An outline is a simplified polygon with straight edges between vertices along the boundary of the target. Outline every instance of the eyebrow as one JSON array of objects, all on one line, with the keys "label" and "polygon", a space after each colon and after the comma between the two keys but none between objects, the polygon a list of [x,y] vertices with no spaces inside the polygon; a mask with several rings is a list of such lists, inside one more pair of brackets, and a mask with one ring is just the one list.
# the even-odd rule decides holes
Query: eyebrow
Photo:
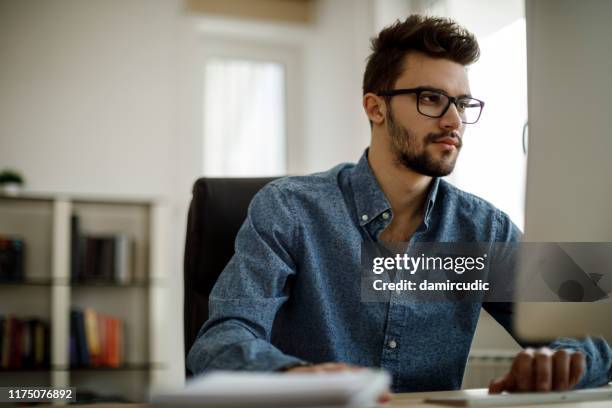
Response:
[{"label": "eyebrow", "polygon": [[[452,96],[449,93],[442,89],[432,86],[428,85],[425,85],[416,87],[417,89],[421,89],[433,91],[441,93],[447,96]],[[472,98],[473,96],[469,93],[467,94],[462,94],[455,97],[458,98],[464,98],[462,97]]]}]

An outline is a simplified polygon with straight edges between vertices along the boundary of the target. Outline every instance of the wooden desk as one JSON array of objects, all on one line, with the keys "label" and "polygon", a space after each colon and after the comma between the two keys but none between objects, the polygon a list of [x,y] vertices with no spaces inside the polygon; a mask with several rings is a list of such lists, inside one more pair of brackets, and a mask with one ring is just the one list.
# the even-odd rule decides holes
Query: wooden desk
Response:
[{"label": "wooden desk", "polygon": [[[425,398],[436,396],[460,396],[468,391],[443,391],[441,392],[402,393],[393,395],[393,399],[390,403],[380,406],[388,408],[426,408],[445,407],[449,406],[426,403],[423,402]],[[561,408],[608,408],[612,407],[612,401],[599,401],[576,403],[566,403],[542,404],[527,406],[526,405],[516,406],[518,408],[534,407]],[[97,404],[95,405],[70,405],[71,408],[130,408],[151,408],[151,406],[146,404]],[[470,390],[469,392],[487,393],[487,389],[479,389],[477,390]],[[56,408],[58,407],[49,405],[48,408]]]}]

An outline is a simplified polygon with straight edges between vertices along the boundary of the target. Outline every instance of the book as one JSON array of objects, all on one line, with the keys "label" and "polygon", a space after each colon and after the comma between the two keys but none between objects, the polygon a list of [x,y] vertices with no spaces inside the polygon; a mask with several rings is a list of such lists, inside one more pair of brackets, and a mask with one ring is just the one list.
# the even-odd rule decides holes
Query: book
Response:
[{"label": "book", "polygon": [[0,280],[7,281],[21,281],[24,279],[25,259],[25,243],[23,238],[10,236],[0,236]]},{"label": "book", "polygon": [[85,327],[84,321],[83,312],[79,310],[71,310],[71,330],[73,330],[75,338],[77,354],[78,357],[76,362],[76,366],[90,366],[90,360],[88,351]]},{"label": "book", "polygon": [[114,268],[115,264],[114,260],[115,254],[115,248],[114,237],[98,237],[99,249],[99,265],[98,265],[100,269],[99,274],[102,280],[106,282],[113,282],[115,273]]},{"label": "book", "polygon": [[9,368],[9,360],[10,352],[11,344],[10,346],[11,336],[11,322],[12,320],[10,314],[4,319],[3,342],[3,347],[1,353],[1,366],[4,370]]},{"label": "book", "polygon": [[11,335],[11,346],[9,368],[22,368],[22,350],[23,344],[22,340],[23,334],[23,322],[17,318],[13,318],[12,328],[13,328]]},{"label": "book", "polygon": [[116,236],[115,243],[115,263],[114,267],[115,271],[115,278],[117,283],[125,285],[130,283],[131,279],[131,255],[130,240],[128,236],[124,234]]},{"label": "book", "polygon": [[4,351],[5,337],[4,339],[5,333],[5,318],[2,316],[0,316],[0,368],[3,368],[3,359]]},{"label": "book", "polygon": [[90,361],[90,365],[95,367],[101,364],[101,352],[100,339],[98,329],[98,315],[93,309],[85,308],[83,314],[85,329],[87,349]]},{"label": "book", "polygon": [[30,362],[30,357],[32,354],[31,342],[32,338],[32,334],[30,329],[31,325],[31,319],[29,320],[23,321],[21,343],[22,347],[21,348],[21,362],[24,367],[33,367],[31,360]]},{"label": "book", "polygon": [[[48,367],[50,358],[49,339],[48,325],[38,319],[19,319],[13,316],[9,315],[4,317],[0,316],[0,368],[5,369],[35,368],[44,367]],[[38,344],[42,345],[42,351],[37,350]],[[42,329],[40,335],[38,327]]]},{"label": "book", "polygon": [[100,350],[98,358],[99,364],[103,366],[108,366],[108,360],[109,362],[108,353],[108,323],[109,317],[104,314],[97,312],[97,320],[98,334],[100,341]]},{"label": "book", "polygon": [[119,367],[122,362],[122,345],[123,331],[122,322],[118,319],[114,318],[110,318],[109,321],[109,326],[108,326],[110,330],[108,340],[109,338],[109,344],[108,365],[111,367]]},{"label": "book", "polygon": [[72,332],[71,333],[69,339],[69,355],[70,367],[74,367],[78,365],[78,353],[76,339]]},{"label": "book", "polygon": [[71,263],[71,276],[74,281],[105,283],[129,284],[132,279],[132,241],[127,234],[108,234],[104,235],[92,234],[83,234],[78,231],[78,216],[73,216],[72,220]]},{"label": "book", "polygon": [[13,368],[17,368],[18,353],[19,348],[18,341],[18,333],[19,331],[17,318],[13,317],[9,317],[9,321],[10,323],[8,333],[8,345],[9,343],[8,351],[7,368],[11,369]]},{"label": "book", "polygon": [[123,360],[122,346],[123,342],[123,322],[115,317],[104,314],[90,308],[86,308],[82,311],[76,309],[71,311],[71,343],[71,365],[76,366],[99,367],[118,367],[122,364]]}]

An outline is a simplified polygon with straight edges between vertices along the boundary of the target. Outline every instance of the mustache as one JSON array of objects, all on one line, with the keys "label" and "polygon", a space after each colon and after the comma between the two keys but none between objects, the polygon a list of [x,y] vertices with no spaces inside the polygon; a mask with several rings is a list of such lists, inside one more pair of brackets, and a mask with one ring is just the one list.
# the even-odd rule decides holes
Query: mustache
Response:
[{"label": "mustache", "polygon": [[428,143],[435,143],[444,138],[448,137],[453,138],[457,140],[457,147],[458,149],[462,147],[462,139],[456,131],[452,131],[448,132],[434,133],[430,133],[426,136],[425,141]]}]

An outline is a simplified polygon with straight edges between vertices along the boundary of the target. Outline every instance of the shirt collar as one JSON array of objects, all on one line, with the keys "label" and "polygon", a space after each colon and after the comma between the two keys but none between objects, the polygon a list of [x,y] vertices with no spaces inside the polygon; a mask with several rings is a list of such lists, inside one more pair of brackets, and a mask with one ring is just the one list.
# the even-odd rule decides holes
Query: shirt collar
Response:
[{"label": "shirt collar", "polygon": [[[360,225],[364,226],[384,212],[390,209],[390,205],[375,177],[367,158],[368,152],[367,148],[353,170],[351,176],[351,183],[353,187],[354,200],[356,207]],[[436,177],[432,181],[427,199],[424,219],[424,223],[428,225],[429,221],[436,199],[440,182],[440,179]]]}]

